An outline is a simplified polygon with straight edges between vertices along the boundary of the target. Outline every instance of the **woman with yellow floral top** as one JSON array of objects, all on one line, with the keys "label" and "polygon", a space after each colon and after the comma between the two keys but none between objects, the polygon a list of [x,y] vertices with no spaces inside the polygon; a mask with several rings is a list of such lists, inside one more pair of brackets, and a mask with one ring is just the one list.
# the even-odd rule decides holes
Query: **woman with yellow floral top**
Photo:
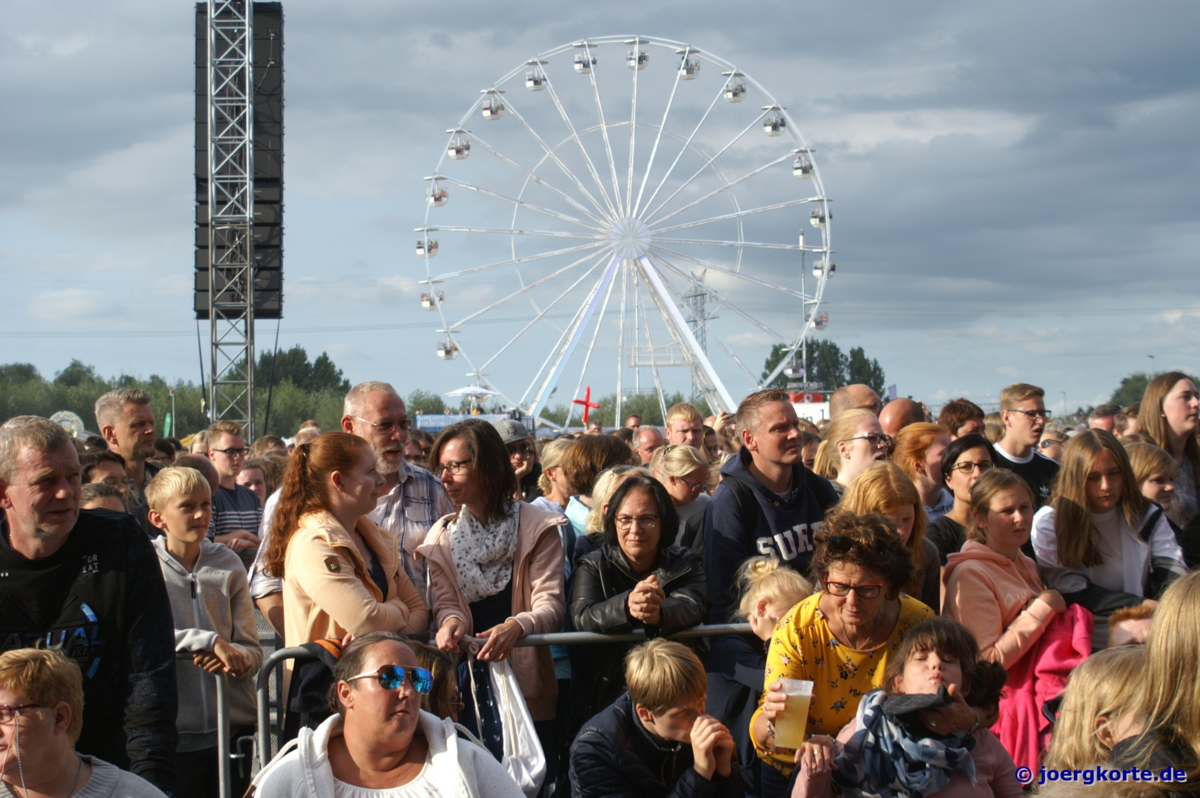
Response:
[{"label": "woman with yellow floral top", "polygon": [[[913,575],[913,562],[900,540],[895,522],[880,514],[855,515],[843,512],[829,517],[814,537],[816,548],[809,573],[821,590],[792,608],[777,624],[768,651],[764,692],[749,729],[759,757],[786,776],[792,771],[797,751],[774,745],[774,721],[785,708],[787,699],[778,678],[807,679],[814,683],[807,723],[807,734],[835,735],[854,718],[862,695],[882,686],[887,666],[908,627],[934,614],[924,603],[900,593]],[[977,722],[976,713],[957,695],[952,706],[929,711],[925,723],[945,734],[967,729]]]}]

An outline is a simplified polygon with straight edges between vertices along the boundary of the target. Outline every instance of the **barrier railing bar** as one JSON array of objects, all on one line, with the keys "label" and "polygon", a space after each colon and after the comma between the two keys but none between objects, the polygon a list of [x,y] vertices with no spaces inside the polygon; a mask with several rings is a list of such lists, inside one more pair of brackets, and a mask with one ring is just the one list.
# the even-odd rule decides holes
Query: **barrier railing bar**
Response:
[{"label": "barrier railing bar", "polygon": [[[523,637],[514,644],[518,647],[531,646],[637,642],[647,639],[644,629],[638,629],[631,633],[623,634],[609,634],[589,632],[567,632],[536,634]],[[752,633],[749,623],[731,623],[727,624],[703,625],[691,627],[667,636],[671,639],[692,638],[733,634]],[[485,638],[464,636],[464,640],[481,645],[486,642]]]},{"label": "barrier railing bar", "polygon": [[[219,798],[231,798],[232,784],[231,779],[230,760],[244,758],[243,754],[230,752],[230,720],[227,676],[223,673],[212,673],[216,687],[218,776]],[[194,652],[186,651],[176,651],[176,661],[191,661]]]},{"label": "barrier railing bar", "polygon": [[[256,678],[256,689],[258,722],[256,732],[256,747],[260,770],[268,765],[272,757],[270,727],[270,703],[269,684],[271,671],[282,668],[284,661],[290,659],[303,660],[316,659],[315,655],[301,647],[278,649],[266,658]],[[282,722],[283,708],[281,700],[280,713],[280,721]]]}]

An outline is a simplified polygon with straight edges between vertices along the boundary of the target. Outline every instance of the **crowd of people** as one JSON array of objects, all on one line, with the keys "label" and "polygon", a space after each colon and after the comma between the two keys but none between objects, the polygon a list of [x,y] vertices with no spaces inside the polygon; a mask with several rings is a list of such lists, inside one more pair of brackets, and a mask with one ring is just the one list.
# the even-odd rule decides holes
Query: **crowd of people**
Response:
[{"label": "crowd of people", "polygon": [[[671,407],[661,430],[633,415],[608,435],[601,426],[539,438],[519,420],[464,419],[432,435],[415,427],[394,387],[372,380],[349,390],[337,431],[306,424],[290,442],[270,435],[248,443],[238,424],[221,420],[183,442],[158,438],[148,394],[113,390],[95,402],[99,438],[82,442],[45,418],[17,416],[0,427],[0,775],[13,796],[216,796],[218,765],[216,678],[227,679],[232,737],[255,733],[254,681],[265,657],[256,612],[284,647],[305,646],[319,656],[287,665],[282,736],[296,740],[254,779],[257,796],[633,796],[1020,795],[1043,775],[1101,767],[1154,775],[1107,788],[1125,795],[1200,793],[1200,517],[1200,393],[1182,372],[1157,375],[1135,407],[1100,406],[1078,427],[1051,420],[1041,388],[1019,382],[1003,389],[996,415],[959,398],[934,417],[909,398],[884,403],[867,385],[844,386],[831,396],[828,420],[801,420],[785,391],[757,391],[731,412],[707,418],[687,402]],[[516,724],[543,752],[533,784],[523,782],[511,740]],[[619,641],[553,646],[520,644],[527,636],[566,631],[624,635]],[[691,626],[745,622],[750,632],[668,639]],[[234,794],[251,787],[250,768],[234,765]],[[808,702],[799,737],[784,733]]]}]

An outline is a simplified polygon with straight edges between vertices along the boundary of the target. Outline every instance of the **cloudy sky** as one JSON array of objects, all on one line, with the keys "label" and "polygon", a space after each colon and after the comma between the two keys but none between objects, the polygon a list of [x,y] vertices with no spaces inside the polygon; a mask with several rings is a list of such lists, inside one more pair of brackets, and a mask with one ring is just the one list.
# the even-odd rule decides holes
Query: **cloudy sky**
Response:
[{"label": "cloudy sky", "polygon": [[[833,231],[838,269],[825,294],[829,337],[844,349],[862,345],[901,391],[936,404],[961,394],[987,405],[1002,386],[1017,379],[1043,385],[1051,407],[1101,402],[1128,372],[1178,368],[1200,372],[1200,48],[1200,7],[1192,2],[961,3],[546,3],[441,3],[285,1],[286,128],[285,305],[279,344],[328,352],[351,380],[387,379],[403,390],[446,391],[468,383],[463,363],[436,360],[437,320],[418,306],[425,264],[413,254],[414,228],[425,222],[424,177],[435,171],[447,134],[487,87],[535,55],[586,37],[637,33],[690,43],[735,64],[783,104],[811,148],[836,211]],[[199,380],[196,325],[192,312],[194,7],[187,2],[75,2],[6,0],[0,51],[0,362],[33,362],[48,378],[77,357],[102,372]],[[534,372],[504,365],[491,379],[519,395]],[[759,298],[746,303],[772,327],[788,312]],[[457,293],[496,297],[505,288],[482,281]],[[276,322],[259,323],[259,345],[273,344]],[[512,350],[540,366],[545,347]],[[600,394],[616,388],[597,375],[586,381]],[[529,105],[533,97],[516,84],[510,100]],[[753,343],[756,329],[748,325],[730,339]],[[471,205],[451,202],[461,226]],[[746,362],[760,369],[767,344]],[[670,62],[655,55],[645,75]],[[750,388],[729,378],[734,398]],[[456,269],[452,251],[438,268]]]}]

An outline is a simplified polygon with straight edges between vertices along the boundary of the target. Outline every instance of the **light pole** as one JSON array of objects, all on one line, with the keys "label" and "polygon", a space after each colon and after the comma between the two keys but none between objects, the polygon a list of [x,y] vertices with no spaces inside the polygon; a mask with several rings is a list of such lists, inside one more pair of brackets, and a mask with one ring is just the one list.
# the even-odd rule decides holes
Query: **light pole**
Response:
[{"label": "light pole", "polygon": [[1067,407],[1066,392],[1062,390],[1063,404],[1063,418],[1065,423],[1067,412]]},{"label": "light pole", "polygon": [[1155,355],[1146,355],[1151,360],[1152,364],[1151,374],[1150,376],[1152,380],[1155,375]]}]

